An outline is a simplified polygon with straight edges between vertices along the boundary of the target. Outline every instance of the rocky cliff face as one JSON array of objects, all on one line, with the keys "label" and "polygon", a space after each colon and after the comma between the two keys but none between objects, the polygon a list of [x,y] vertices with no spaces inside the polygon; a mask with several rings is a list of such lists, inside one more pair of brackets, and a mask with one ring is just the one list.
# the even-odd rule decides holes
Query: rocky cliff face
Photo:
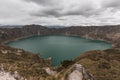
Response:
[{"label": "rocky cliff face", "polygon": [[70,30],[68,31],[71,31],[70,34],[79,35],[86,38],[96,39],[100,40],[104,40],[110,42],[114,44],[114,46],[118,46],[119,47],[120,34],[119,36],[120,32],[120,26],[101,26],[103,27],[96,26],[98,27],[92,26],[94,27],[85,27],[87,28],[79,27],[81,28],[77,27],[73,28]]},{"label": "rocky cliff face", "polygon": [[49,33],[48,29],[46,27],[34,25],[25,25],[27,26],[23,26],[22,28],[0,28],[0,34],[1,42],[6,40],[10,41],[8,40],[14,40],[15,39],[27,37],[31,36],[36,35],[39,33],[42,35],[45,35]]}]

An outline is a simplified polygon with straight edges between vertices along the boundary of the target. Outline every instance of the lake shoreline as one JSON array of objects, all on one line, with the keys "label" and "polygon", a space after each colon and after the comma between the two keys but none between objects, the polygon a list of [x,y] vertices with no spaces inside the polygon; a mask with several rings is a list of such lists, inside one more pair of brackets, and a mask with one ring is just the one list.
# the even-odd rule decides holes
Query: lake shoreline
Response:
[{"label": "lake shoreline", "polygon": [[[61,35],[71,37],[77,37],[91,40],[97,40],[105,42],[111,44],[113,46],[111,48],[117,47],[110,41],[108,41],[103,39],[99,39],[89,38],[84,36],[74,35],[68,34],[70,35],[63,34],[51,34],[53,35]],[[1,43],[4,45],[6,45],[6,43],[13,42],[15,41],[24,39],[36,36],[47,36],[52,35],[50,34],[48,35],[35,35],[25,36],[17,38],[15,38],[10,40],[6,40]]]},{"label": "lake shoreline", "polygon": [[[78,55],[87,51],[94,50],[102,50],[106,49],[111,48],[111,44],[104,41],[89,39],[84,38],[76,36],[72,36],[60,35],[45,35],[39,36],[41,35],[36,35],[34,36],[23,39],[19,41],[19,40],[17,41],[8,43],[8,47],[9,46],[16,48],[25,49],[23,50],[28,51],[34,53],[41,53],[42,57],[45,58],[52,57],[54,65],[56,65],[55,61],[56,62],[57,60],[59,64],[62,61],[67,60],[74,59],[78,56],[80,56]],[[61,55],[57,58],[56,54]],[[66,55],[70,55],[69,54],[73,56],[69,56]],[[65,60],[64,57],[65,56],[66,56],[68,57],[65,57]],[[62,55],[65,55],[63,57],[62,56]],[[63,60],[58,60],[61,59]],[[74,52],[74,56],[73,54]],[[67,54],[64,54],[65,53]]]}]

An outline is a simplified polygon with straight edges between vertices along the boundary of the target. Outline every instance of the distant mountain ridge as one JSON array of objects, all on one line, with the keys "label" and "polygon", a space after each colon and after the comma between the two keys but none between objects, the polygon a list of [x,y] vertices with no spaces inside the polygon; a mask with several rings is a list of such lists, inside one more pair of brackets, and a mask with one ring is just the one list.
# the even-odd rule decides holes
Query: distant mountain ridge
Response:
[{"label": "distant mountain ridge", "polygon": [[54,25],[52,26],[47,26],[45,27],[52,28],[60,28],[71,27],[69,26],[59,26],[55,25],[57,26]]},{"label": "distant mountain ridge", "polygon": [[0,28],[22,28],[23,25],[0,25]]}]

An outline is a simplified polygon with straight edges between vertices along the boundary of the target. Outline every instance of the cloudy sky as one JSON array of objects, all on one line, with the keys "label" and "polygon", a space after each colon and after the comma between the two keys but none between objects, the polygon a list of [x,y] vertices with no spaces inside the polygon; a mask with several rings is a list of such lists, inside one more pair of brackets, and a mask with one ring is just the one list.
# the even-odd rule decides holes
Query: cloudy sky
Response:
[{"label": "cloudy sky", "polygon": [[0,24],[15,25],[35,24],[48,25],[63,25],[67,26],[80,25],[111,25],[120,24],[120,0],[0,0]]}]

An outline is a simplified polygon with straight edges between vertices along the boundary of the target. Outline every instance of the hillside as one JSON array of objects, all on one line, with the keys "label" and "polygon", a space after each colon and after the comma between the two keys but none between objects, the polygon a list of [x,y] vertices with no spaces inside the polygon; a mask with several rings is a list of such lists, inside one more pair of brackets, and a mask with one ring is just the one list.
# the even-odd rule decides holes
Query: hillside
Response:
[{"label": "hillside", "polygon": [[[17,71],[21,77],[26,78],[29,80],[38,80],[40,78],[44,77],[44,78],[48,76],[48,75],[44,70],[43,68],[47,67],[51,67],[51,60],[49,59],[43,59],[42,56],[41,58],[39,54],[33,54],[20,49],[16,49],[9,47],[1,45],[0,46],[0,60],[1,70],[3,67],[5,71],[10,72],[12,73],[10,74],[12,74]],[[21,79],[18,76],[19,80]]]},{"label": "hillside", "polygon": [[[119,80],[120,78],[120,50],[119,48],[115,48],[109,49],[103,51],[97,50],[93,51],[89,51],[85,53],[82,54],[76,58],[75,59],[75,60],[65,63],[62,63],[62,65],[56,68],[51,66],[51,60],[49,59],[45,59],[41,58],[38,54],[32,54],[28,52],[23,51],[25,50],[11,48],[6,46],[0,46],[0,63],[6,72],[11,72],[11,74],[15,73],[17,71],[22,78],[29,80],[70,80],[68,77],[68,76],[72,78],[72,76],[70,76],[71,73],[75,71],[81,71],[82,67],[81,69],[79,66],[82,65],[86,72],[85,73],[88,77],[87,76],[88,80],[90,77],[94,78],[89,80]],[[84,80],[87,80],[84,74],[82,73]],[[47,70],[51,69],[52,70],[49,72],[45,71]],[[53,70],[57,72],[57,74],[53,72],[52,71]],[[75,74],[78,75],[79,75],[79,73]],[[78,67],[76,65],[79,64],[78,66]],[[76,68],[74,67],[76,66]],[[18,80],[20,80],[19,78]],[[53,76],[52,74],[53,73]]]},{"label": "hillside", "polygon": [[[0,28],[0,66],[1,64],[0,71],[0,75],[5,72],[7,73],[8,71],[11,75],[15,75],[17,71],[17,78],[16,76],[12,76],[16,79],[15,80],[61,80],[120,80],[120,34],[120,26],[105,26],[99,27],[101,26],[83,27],[82,26],[63,28],[58,29],[52,28],[47,28],[43,26],[37,25],[27,25],[20,28]],[[109,49],[101,51],[102,50],[99,50],[89,51],[82,54],[76,58],[72,61],[66,60],[62,62],[61,61],[61,66],[59,66],[55,67],[51,66],[51,58],[47,59],[43,59],[41,55],[39,54],[35,54],[28,52],[25,51],[21,49],[17,49],[9,47],[4,44],[4,42],[18,39],[35,35],[39,35],[37,34],[41,35],[60,34],[70,36],[79,36],[87,38],[103,40],[112,43],[114,46],[114,48]]]},{"label": "hillside", "polygon": [[119,80],[120,78],[119,74],[120,76],[120,49],[116,48],[117,49],[109,49],[102,51],[97,50],[95,51],[90,51],[85,53],[81,55],[77,58],[76,57],[75,62],[82,64],[87,70],[87,71],[93,75],[95,79],[96,80]]},{"label": "hillside", "polygon": [[17,39],[25,37],[27,37],[39,34],[42,35],[58,34],[73,36],[79,36],[87,38],[102,40],[112,43],[114,47],[120,47],[120,27],[119,25],[109,26],[85,26],[87,27],[83,26],[77,26],[62,28],[49,28],[39,25],[26,25],[21,28],[0,28],[0,40],[1,38],[0,42],[4,41]]},{"label": "hillside", "polygon": [[[68,66],[66,67],[64,67],[62,71],[57,75],[57,80],[76,80],[80,80],[80,79],[81,74],[80,76],[81,71],[83,75],[82,77],[85,78],[82,80],[119,80],[120,78],[119,74],[120,76],[120,49],[116,48],[113,49],[108,49],[103,51],[97,50],[93,51],[89,51],[85,53],[82,54],[73,61],[71,63],[67,63],[70,65],[65,64],[63,64]],[[77,74],[71,77],[70,75],[73,73]],[[76,79],[75,78],[74,76],[78,77],[79,79],[76,78]],[[69,79],[69,77],[72,78],[74,78],[74,79]],[[79,77],[77,76],[76,75],[79,75]],[[76,67],[79,66],[81,67]],[[75,71],[77,70],[78,72]]]}]

